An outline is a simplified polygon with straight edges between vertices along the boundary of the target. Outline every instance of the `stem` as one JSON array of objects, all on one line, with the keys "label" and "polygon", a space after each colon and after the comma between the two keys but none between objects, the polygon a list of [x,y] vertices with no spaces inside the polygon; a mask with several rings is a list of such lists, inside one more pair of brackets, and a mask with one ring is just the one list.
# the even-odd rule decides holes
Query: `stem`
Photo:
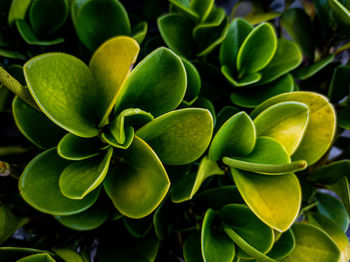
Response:
[{"label": "stem", "polygon": [[0,177],[2,177],[9,176],[11,172],[10,165],[6,162],[0,161]]},{"label": "stem", "polygon": [[307,167],[307,163],[305,160],[301,160],[295,161],[291,163],[285,164],[267,164],[253,163],[235,159],[227,158],[229,157],[224,157],[222,162],[231,167],[247,171],[262,173],[280,174],[300,171],[306,168]]},{"label": "stem", "polygon": [[2,84],[24,101],[37,110],[40,111],[36,103],[31,95],[29,91],[26,87],[22,85],[14,78],[4,69],[0,66],[0,84]]}]

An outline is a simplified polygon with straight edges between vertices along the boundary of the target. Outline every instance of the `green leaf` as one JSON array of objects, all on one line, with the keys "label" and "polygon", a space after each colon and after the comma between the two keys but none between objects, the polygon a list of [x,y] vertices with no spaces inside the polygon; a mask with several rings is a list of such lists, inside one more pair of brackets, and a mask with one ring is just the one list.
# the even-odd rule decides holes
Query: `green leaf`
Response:
[{"label": "green leaf", "polygon": [[133,140],[134,136],[134,128],[130,126],[126,126],[125,131],[125,142],[122,144],[118,143],[114,137],[108,129],[104,131],[101,135],[102,139],[107,143],[112,146],[116,148],[127,149],[131,144]]},{"label": "green leaf", "polygon": [[190,3],[190,8],[196,12],[201,20],[202,21],[206,20],[206,19],[209,15],[214,5],[215,0],[191,0]]},{"label": "green leaf", "polygon": [[64,131],[52,122],[41,112],[37,111],[17,97],[14,98],[12,105],[12,110],[15,121],[18,128],[24,136],[34,144],[40,148],[50,148],[57,145],[57,144],[64,135],[65,133]]},{"label": "green leaf", "polygon": [[287,32],[291,37],[299,46],[305,55],[312,61],[314,60],[315,44],[314,33],[312,29],[313,27],[310,17],[306,13],[303,9],[297,8],[287,9],[282,15],[281,18],[281,25]]},{"label": "green leaf", "polygon": [[223,159],[223,163],[233,168],[269,175],[278,175],[298,171],[306,168],[307,164],[304,160],[295,161],[291,163],[290,159],[288,154],[284,148],[280,143],[273,139],[268,137],[258,137],[253,151],[249,155],[245,156],[239,156],[230,158],[225,156]]},{"label": "green leaf", "polygon": [[148,23],[146,22],[140,22],[133,28],[132,33],[132,37],[136,40],[139,45],[141,45],[141,44],[145,38],[148,30]]},{"label": "green leaf", "polygon": [[221,71],[222,73],[230,83],[231,84],[235,87],[242,87],[253,84],[257,82],[261,79],[262,75],[259,73],[251,73],[243,76],[237,80],[232,76],[231,69],[227,66],[225,65],[221,67]]},{"label": "green leaf", "polygon": [[16,19],[17,20],[23,20],[26,18],[26,14],[28,9],[29,8],[32,1],[30,0],[13,0],[8,14],[8,23],[11,28],[15,28]]},{"label": "green leaf", "polygon": [[186,93],[184,99],[184,100],[189,101],[191,101],[197,97],[198,97],[201,87],[201,79],[198,71],[194,65],[186,59],[182,59],[183,64],[185,68],[187,77],[187,84]]},{"label": "green leaf", "polygon": [[227,262],[232,262],[235,255],[235,246],[233,241],[223,232],[216,229],[213,225],[215,218],[215,213],[213,209],[208,209],[203,220],[201,235],[201,246],[202,254],[204,261],[209,262],[214,262],[218,261]]},{"label": "green leaf", "polygon": [[67,248],[52,248],[56,255],[64,261],[67,262],[71,261],[74,262],[84,262],[83,258],[78,253],[71,249]]},{"label": "green leaf", "polygon": [[183,16],[179,14],[168,14],[158,18],[157,22],[159,31],[164,41],[168,47],[181,56],[186,57],[191,57],[194,48],[194,44],[192,36],[192,31],[194,27],[194,22],[190,18]]},{"label": "green leaf", "polygon": [[257,136],[266,136],[271,137],[275,139],[284,146],[289,155],[292,155],[298,148],[299,144],[300,144],[307,129],[309,121],[309,116],[310,112],[308,106],[302,103],[298,102],[282,102],[269,107],[258,115],[254,120],[254,123],[256,128]]},{"label": "green leaf", "polygon": [[99,227],[108,219],[110,213],[107,206],[98,202],[87,210],[77,214],[68,216],[57,216],[56,219],[63,225],[74,230],[82,231],[86,231],[95,229]]},{"label": "green leaf", "polygon": [[343,2],[347,3],[346,2],[348,1],[329,0],[328,1],[329,5],[331,8],[333,10],[335,19],[339,20],[342,24],[346,26],[350,26],[350,11],[348,8],[349,6],[344,5]]},{"label": "green leaf", "polygon": [[39,35],[46,36],[50,35],[55,32],[62,27],[66,20],[68,16],[69,12],[69,5],[68,0],[33,0],[30,7],[29,12],[29,20],[31,25],[35,32]]},{"label": "green leaf", "polygon": [[217,25],[210,22],[207,24],[203,24],[197,27],[195,31],[193,31],[193,35],[195,43],[198,46],[199,52],[195,55],[199,57],[208,55],[211,52],[224,40],[229,26],[228,22],[228,18],[225,14],[224,10],[221,8],[215,8],[214,18],[215,20],[215,13],[217,13],[219,17],[223,21]]},{"label": "green leaf", "polygon": [[333,241],[329,237],[325,232],[313,226],[301,223],[297,223],[292,228],[296,241],[296,245],[294,249],[290,255],[282,260],[280,261],[287,262],[292,262],[299,261],[308,262],[312,262],[316,261],[321,262],[338,261],[340,254],[339,250]]},{"label": "green leaf", "polygon": [[346,96],[347,96],[349,92],[350,74],[350,66],[346,66],[340,65],[335,68],[334,71],[329,88],[328,92],[328,96],[331,102],[333,103],[337,103]]},{"label": "green leaf", "polygon": [[118,94],[115,106],[115,111],[118,113],[127,108],[139,108],[150,113],[155,117],[163,114],[175,109],[181,102],[186,92],[186,73],[184,65],[179,57],[169,49],[162,47],[155,50],[139,63],[129,76],[123,85]]},{"label": "green leaf", "polygon": [[232,175],[238,189],[246,203],[255,214],[266,224],[279,231],[283,232],[289,229],[297,217],[301,203],[301,188],[298,179],[294,174],[290,174],[275,176],[269,176],[242,171],[232,168],[231,171]]},{"label": "green leaf", "polygon": [[131,31],[131,28],[128,14],[121,3],[117,0],[92,1],[84,0],[79,6],[76,12],[72,11],[74,24],[77,33],[80,40],[89,50],[94,51],[104,42],[111,37],[119,35],[130,35]]},{"label": "green leaf", "polygon": [[301,63],[302,59],[302,55],[298,47],[294,42],[284,39],[278,39],[277,49],[275,54],[273,58],[270,62],[260,73],[262,74],[262,78],[259,82],[259,85],[265,84],[270,82],[276,79],[294,69]]},{"label": "green leaf", "polygon": [[0,247],[0,258],[2,262],[12,262],[17,260],[25,256],[28,256],[33,254],[44,253],[51,255],[55,255],[50,252],[49,252],[42,250],[34,249],[30,248],[12,247]]},{"label": "green leaf", "polygon": [[350,107],[346,107],[340,111],[338,113],[338,121],[337,125],[342,128],[346,129],[350,129]]},{"label": "green leaf", "polygon": [[[244,74],[257,72],[267,66],[273,57],[276,51],[277,47],[277,39],[273,27],[269,24],[263,23],[252,30],[246,38],[242,44],[239,50],[237,57],[237,68],[241,77]],[[258,45],[255,43],[261,43]]]},{"label": "green leaf", "polygon": [[93,157],[99,155],[106,146],[106,144],[103,144],[97,137],[89,138],[83,138],[69,133],[62,138],[58,145],[57,150],[58,154],[63,158],[70,160],[81,160]]},{"label": "green leaf", "polygon": [[214,130],[214,134],[216,134],[219,129],[229,118],[240,111],[239,109],[233,106],[225,106],[218,112],[217,117],[215,124]]},{"label": "green leaf", "polygon": [[348,262],[350,258],[350,244],[346,234],[340,228],[337,223],[322,215],[315,213],[310,213],[308,216],[308,220],[311,224],[321,228],[332,239],[337,246],[340,252],[341,252],[341,256],[339,260],[337,261],[342,262]]},{"label": "green leaf", "polygon": [[64,39],[60,37],[61,38],[57,38],[50,40],[42,40],[38,38],[33,30],[28,23],[24,20],[16,20],[16,26],[22,38],[24,39],[27,44],[32,45],[48,46],[52,45],[56,45],[64,42]]},{"label": "green leaf", "polygon": [[146,216],[155,210],[165,196],[169,188],[170,184],[167,174],[161,162],[153,150],[141,139],[135,136],[133,142],[129,148],[122,152],[121,161],[115,165],[111,167],[110,171],[104,183],[105,189],[120,213],[132,218],[141,218]]},{"label": "green leaf", "polygon": [[243,107],[250,108],[254,108],[266,100],[272,97],[283,93],[292,92],[294,87],[294,81],[290,73],[283,76],[270,83],[260,86],[258,82],[256,87],[250,87],[246,89],[235,89],[234,92],[230,96],[231,101],[236,105]]},{"label": "green leaf", "polygon": [[190,8],[190,2],[187,0],[169,0],[169,2],[175,6],[177,10],[183,14],[183,15],[187,16],[192,19],[196,21],[200,19],[199,18],[198,14],[194,10]]},{"label": "green leaf", "polygon": [[190,235],[185,241],[183,245],[183,255],[186,262],[203,262],[203,260],[201,252],[201,234],[198,232]]},{"label": "green leaf", "polygon": [[295,246],[295,238],[291,229],[290,229],[285,232],[281,234],[274,244],[273,248],[267,253],[267,256],[271,257],[271,258],[279,260],[289,255],[293,250]]},{"label": "green leaf", "polygon": [[229,186],[222,186],[214,188],[209,189],[199,193],[194,197],[194,201],[200,206],[202,206],[208,208],[219,209],[228,204],[237,203],[241,204],[244,203],[244,202],[236,186],[232,185],[227,185]]},{"label": "green leaf", "polygon": [[138,126],[143,125],[148,122],[154,119],[152,115],[151,114],[139,109],[133,108],[123,110],[109,125],[108,128],[110,132],[113,137],[119,144],[123,144],[128,140],[126,130],[128,126],[129,125],[134,126],[134,125]]},{"label": "green leaf", "polygon": [[1,206],[0,204],[0,244],[1,244],[11,237],[16,230],[21,226],[20,221],[13,213],[8,207],[2,204]]},{"label": "green leaf", "polygon": [[175,203],[183,202],[192,199],[193,197],[199,189],[204,180],[211,176],[216,175],[223,175],[224,171],[220,169],[217,163],[212,161],[207,158],[209,157],[204,157],[201,161],[198,170],[196,174],[189,174],[185,173],[179,180],[174,183],[171,193],[171,200]]},{"label": "green leaf", "polygon": [[97,125],[102,118],[106,111],[104,100],[98,98],[103,97],[100,92],[96,87],[95,81],[88,67],[79,59],[67,54],[61,53],[48,53],[36,57],[28,61],[24,66],[24,71],[29,90],[40,108],[53,122],[70,132],[78,136],[85,137],[92,137],[98,135]]},{"label": "green leaf", "polygon": [[0,48],[0,56],[2,57],[16,59],[21,60],[25,60],[27,59],[27,55],[19,51],[15,50],[9,50],[2,48]]},{"label": "green leaf", "polygon": [[329,186],[329,188],[333,191],[339,196],[343,203],[343,204],[345,207],[349,217],[350,217],[350,196],[349,183],[348,178],[344,176],[345,177],[340,178],[337,182]]},{"label": "green leaf", "polygon": [[227,234],[240,249],[237,250],[237,257],[248,258],[247,253],[250,257],[255,255],[242,245],[241,242],[243,242],[251,248],[263,254],[267,252],[272,248],[274,240],[274,236],[272,228],[266,225],[257,217],[254,214],[248,207],[244,205],[234,204],[230,204],[223,207],[220,211],[218,215],[222,223],[222,227]]},{"label": "green leaf", "polygon": [[324,184],[332,184],[337,182],[340,178],[344,176],[348,176],[348,172],[350,169],[350,160],[348,159],[344,159],[342,160],[336,161],[329,164],[323,166],[318,169],[310,174],[310,179],[312,182],[316,182]]},{"label": "green leaf", "polygon": [[239,18],[235,18],[230,25],[226,36],[220,47],[220,62],[222,66],[227,66],[231,72],[236,72],[236,66],[237,56],[240,48],[242,44],[246,38],[253,29],[251,25],[243,19]]},{"label": "green leaf", "polygon": [[302,159],[306,160],[309,166],[313,164],[325,154],[331,145],[332,143],[335,132],[335,112],[333,107],[325,97],[318,93],[298,91],[299,92],[286,93],[270,98],[255,108],[251,113],[251,117],[255,117],[264,110],[275,104],[283,102],[292,101],[305,104],[309,109],[309,122],[303,138],[297,149],[292,156],[292,160],[298,160]]},{"label": "green leaf", "polygon": [[333,61],[335,56],[336,55],[332,54],[315,63],[309,66],[304,67],[300,67],[298,68],[292,72],[294,77],[297,79],[304,80],[314,75],[320,71]]},{"label": "green leaf", "polygon": [[189,108],[170,112],[161,116],[150,122],[138,130],[136,134],[150,145],[164,164],[173,165],[183,165],[193,162],[201,156],[207,148],[210,142],[213,130],[213,120],[211,115],[208,110],[196,108]]},{"label": "green leaf", "polygon": [[89,63],[89,67],[95,79],[100,91],[100,98],[106,107],[104,115],[100,122],[100,127],[104,124],[113,108],[123,83],[130,73],[138,55],[140,47],[136,41],[129,37],[123,36],[118,36],[107,41],[100,46],[93,55]]},{"label": "green leaf", "polygon": [[50,255],[46,253],[41,253],[43,254],[35,254],[22,258],[16,261],[19,262],[55,262],[55,261]]},{"label": "green leaf", "polygon": [[151,216],[147,216],[146,218],[140,219],[133,219],[125,217],[122,218],[124,226],[125,226],[131,235],[138,238],[142,238],[146,236],[149,233],[153,226],[153,217]]},{"label": "green leaf", "polygon": [[344,233],[347,229],[349,224],[349,217],[345,208],[341,201],[332,195],[319,192],[317,192],[315,196],[318,203],[316,207],[318,212],[323,215],[334,221],[343,231]]},{"label": "green leaf", "polygon": [[110,148],[104,152],[104,154],[87,159],[78,161],[68,165],[62,172],[59,181],[59,186],[62,193],[65,196],[72,199],[83,199],[88,194],[97,188],[103,181],[108,171],[110,161],[112,156],[113,150],[114,149]]},{"label": "green leaf", "polygon": [[70,215],[79,213],[89,208],[96,200],[99,194],[99,190],[94,191],[81,200],[75,200],[67,198],[61,194],[59,186],[59,179],[62,172],[70,163],[70,162],[59,157],[56,152],[56,148],[53,148],[42,153],[33,159],[27,166],[20,178],[19,183],[19,188],[21,195],[26,202],[35,208],[42,212],[54,215]]},{"label": "green leaf", "polygon": [[256,140],[256,132],[255,127],[251,119],[246,113],[242,111],[234,115],[223,124],[214,137],[209,149],[209,159],[213,161],[217,161],[226,156],[235,156],[246,155],[250,153],[254,148]]}]

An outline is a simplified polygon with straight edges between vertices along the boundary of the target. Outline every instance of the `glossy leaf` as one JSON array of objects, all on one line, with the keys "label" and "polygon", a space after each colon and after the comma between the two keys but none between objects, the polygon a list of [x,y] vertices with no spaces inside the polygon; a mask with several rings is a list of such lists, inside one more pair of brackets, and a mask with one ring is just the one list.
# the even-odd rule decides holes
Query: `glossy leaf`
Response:
[{"label": "glossy leaf", "polygon": [[62,193],[65,196],[72,199],[82,199],[88,194],[97,188],[103,181],[108,171],[110,161],[112,156],[113,150],[114,149],[110,148],[103,153],[105,154],[91,158],[74,162],[74,163],[68,165],[62,172],[59,181],[59,186]]},{"label": "glossy leaf", "polygon": [[273,58],[270,62],[260,73],[262,74],[262,78],[259,82],[259,85],[265,84],[270,82],[285,74],[294,69],[300,64],[302,60],[302,56],[301,52],[296,44],[291,41],[284,39],[278,39],[277,49],[275,54]]},{"label": "glossy leaf", "polygon": [[148,28],[148,23],[146,22],[140,22],[133,28],[132,33],[132,37],[136,40],[139,45],[142,43],[146,36]]},{"label": "glossy leaf", "polygon": [[275,139],[282,144],[287,151],[289,155],[292,155],[297,149],[303,138],[309,123],[309,110],[308,106],[302,103],[296,102],[281,102],[283,103],[276,104],[268,108],[262,112],[254,119],[254,123],[256,128],[257,136],[266,136],[271,137]]},{"label": "glossy leaf", "polygon": [[230,96],[231,101],[236,105],[243,107],[249,108],[253,108],[268,99],[272,97],[283,93],[292,92],[294,87],[294,80],[290,74],[287,74],[279,78],[274,81],[260,87],[258,82],[256,87],[249,87],[249,89],[235,89],[234,92]]},{"label": "glossy leaf", "polygon": [[23,257],[28,256],[34,254],[43,253],[47,253],[51,255],[53,255],[52,253],[42,250],[34,249],[30,248],[12,247],[0,247],[0,257],[1,261],[6,262],[12,262],[17,260]]},{"label": "glossy leaf", "polygon": [[190,8],[196,12],[201,20],[204,21],[208,16],[214,5],[215,0],[204,0],[206,1],[200,0],[192,0],[190,3]]},{"label": "glossy leaf", "polygon": [[50,255],[46,253],[41,253],[43,254],[35,254],[22,258],[16,261],[19,262],[55,262],[55,261]]},{"label": "glossy leaf", "polygon": [[335,132],[335,115],[334,108],[324,96],[316,93],[299,91],[299,92],[286,93],[270,98],[258,106],[252,111],[251,116],[255,117],[264,110],[275,104],[288,101],[293,101],[305,104],[309,109],[309,122],[303,138],[297,149],[292,156],[292,160],[298,160],[302,159],[306,160],[309,166],[310,166],[326,153],[331,145]]},{"label": "glossy leaf", "polygon": [[343,203],[343,204],[345,207],[349,217],[350,217],[350,197],[349,182],[347,177],[342,177],[335,183],[329,186],[329,188],[333,191],[339,196]]},{"label": "glossy leaf", "polygon": [[78,253],[71,249],[67,248],[53,248],[53,250],[58,257],[62,259],[62,260],[66,262],[70,261],[79,262],[84,262],[83,258]]},{"label": "glossy leaf", "polygon": [[68,0],[33,0],[30,6],[29,13],[29,20],[31,25],[36,33],[40,34],[45,36],[50,35],[62,27],[66,20],[68,16],[69,12],[69,4]]},{"label": "glossy leaf", "polygon": [[[277,47],[277,41],[275,33],[273,27],[270,25],[265,23],[260,25],[251,31],[242,44],[239,50],[237,57],[237,68],[240,75],[250,73],[254,73],[264,68],[270,62],[274,55],[276,51]],[[256,43],[261,43],[257,46]]]},{"label": "glossy leaf", "polygon": [[70,160],[81,160],[93,157],[98,155],[102,152],[102,148],[107,146],[101,142],[97,137],[89,138],[83,138],[69,133],[62,138],[58,145],[57,150],[58,154],[63,158]]},{"label": "glossy leaf", "polygon": [[204,180],[211,176],[216,175],[223,175],[224,171],[220,169],[217,163],[212,161],[207,158],[209,157],[204,157],[201,161],[198,170],[196,174],[189,174],[185,173],[179,180],[174,183],[171,193],[171,200],[175,203],[186,201],[192,199],[193,197],[199,189]]},{"label": "glossy leaf", "polygon": [[[327,234],[323,231],[313,226],[300,223],[293,225],[292,229],[296,240],[296,245],[294,249],[290,255],[282,260],[280,261],[286,262],[290,262],[301,261],[310,262],[317,261],[322,262],[337,261],[340,257],[340,253],[337,247]],[[312,246],[312,249],[309,247]]]},{"label": "glossy leaf", "polygon": [[117,164],[112,167],[105,181],[104,185],[107,192],[118,211],[127,216],[133,218],[140,218],[148,215],[157,207],[165,196],[169,188],[170,184],[167,174],[161,162],[153,150],[141,139],[135,136],[133,142],[129,148],[122,153],[122,160]]},{"label": "glossy leaf", "polygon": [[228,185],[230,186],[224,186],[213,188],[200,192],[194,197],[194,201],[200,206],[202,206],[208,208],[219,209],[228,204],[236,203],[243,204],[244,202],[236,186],[232,185]]},{"label": "glossy leaf", "polygon": [[350,129],[350,107],[346,107],[340,111],[338,113],[338,123],[337,123],[339,127],[346,129]]},{"label": "glossy leaf", "polygon": [[73,12],[73,19],[75,28],[80,40],[89,50],[94,51],[104,42],[111,37],[119,35],[130,35],[131,29],[129,18],[127,13],[122,4],[117,0],[91,1],[85,0],[79,7],[77,12]]},{"label": "glossy leaf", "polygon": [[350,25],[350,11],[346,5],[346,0],[344,6],[344,1],[334,0],[329,0],[328,2],[334,13],[334,17],[342,23],[343,25],[348,26]]},{"label": "glossy leaf", "polygon": [[214,137],[209,149],[209,159],[213,161],[218,161],[224,156],[237,156],[246,155],[250,153],[254,148],[256,140],[256,132],[255,127],[252,121],[248,115],[243,112],[239,112],[226,121],[218,131]]},{"label": "glossy leaf", "polygon": [[224,157],[222,161],[227,165],[233,168],[253,172],[269,175],[279,175],[302,170],[307,167],[307,163],[303,160],[291,162],[287,152],[282,145],[275,140],[268,137],[258,137],[256,144],[253,151],[249,155],[240,157]]},{"label": "glossy leaf", "polygon": [[257,82],[261,79],[262,75],[259,73],[252,73],[245,75],[242,77],[238,79],[236,79],[232,76],[231,69],[227,66],[222,66],[221,69],[222,74],[223,74],[230,83],[231,84],[235,87],[242,87],[253,84]]},{"label": "glossy leaf", "polygon": [[320,71],[333,61],[333,60],[335,56],[336,55],[332,54],[315,63],[309,66],[304,67],[300,67],[293,71],[293,76],[298,79],[303,80],[304,80],[314,75]]},{"label": "glossy leaf", "polygon": [[130,73],[138,55],[140,47],[136,41],[129,37],[123,36],[118,36],[107,41],[100,46],[93,55],[89,63],[89,67],[95,79],[100,91],[100,98],[106,106],[106,110],[102,119],[99,125],[103,125],[108,116],[112,110],[123,83]]},{"label": "glossy leaf", "polygon": [[340,65],[334,69],[334,73],[333,74],[328,92],[328,96],[330,100],[333,104],[338,102],[346,96],[347,96],[349,92],[350,74],[350,66],[346,66]]},{"label": "glossy leaf", "polygon": [[189,101],[190,101],[198,97],[201,87],[201,79],[198,71],[194,65],[190,62],[185,59],[182,59],[186,72],[187,78],[187,84],[186,93],[184,99],[184,100]]},{"label": "glossy leaf", "polygon": [[[218,215],[220,219],[223,223],[222,226],[224,230],[227,234],[240,248],[237,253],[238,257],[247,258],[247,254],[251,256],[254,255],[246,249],[241,243],[243,241],[236,241],[238,240],[242,240],[249,246],[253,249],[263,254],[269,251],[272,247],[274,240],[274,236],[272,228],[266,225],[257,217],[254,214],[247,206],[243,205],[234,204],[230,204],[223,207],[220,211]],[[236,235],[236,237],[232,237],[232,235]],[[231,234],[232,231],[235,234]]]},{"label": "glossy leaf", "polygon": [[83,211],[89,208],[96,200],[100,191],[98,190],[93,191],[82,200],[73,200],[62,195],[59,186],[59,178],[62,172],[70,163],[70,162],[59,157],[56,152],[56,148],[53,148],[42,153],[33,159],[26,168],[20,178],[19,184],[19,188],[21,195],[26,202],[42,212],[54,215],[72,215]]},{"label": "glossy leaf", "polygon": [[221,65],[227,66],[232,72],[235,72],[236,68],[237,55],[241,46],[245,39],[248,35],[253,29],[253,27],[243,19],[237,18],[231,23],[226,36],[220,47],[220,61]]},{"label": "glossy leaf", "polygon": [[139,63],[124,83],[118,94],[115,106],[116,113],[118,113],[127,108],[140,108],[140,109],[150,113],[155,117],[163,114],[175,109],[181,102],[186,92],[186,73],[185,68],[180,58],[167,48],[162,47],[155,50]]},{"label": "glossy leaf", "polygon": [[26,18],[26,14],[28,9],[29,8],[32,1],[30,0],[13,0],[8,14],[8,23],[10,27],[14,28],[15,26],[16,20],[23,20]]},{"label": "glossy leaf", "polygon": [[96,87],[95,81],[88,67],[80,60],[70,55],[62,53],[48,53],[34,58],[28,61],[24,66],[24,72],[29,89],[41,110],[55,123],[73,134],[83,137],[92,137],[98,134],[97,125],[102,118],[105,112],[105,105],[103,100],[98,100],[101,96],[100,91]]},{"label": "glossy leaf", "polygon": [[187,238],[184,243],[183,248],[183,252],[184,260],[187,262],[203,262],[203,259],[201,253],[201,236],[199,232],[198,233],[194,233],[187,237]]},{"label": "glossy leaf", "polygon": [[92,230],[100,226],[107,220],[110,213],[108,207],[98,202],[94,205],[88,209],[80,213],[74,215],[66,216],[57,216],[56,218],[59,222],[65,226],[74,230],[83,231]]},{"label": "glossy leaf", "polygon": [[206,109],[192,108],[173,111],[163,115],[150,122],[141,128],[136,133],[137,135],[148,143],[154,150],[163,163],[171,165],[182,165],[193,162],[201,156],[209,145],[211,139],[213,128],[213,122],[211,114]]},{"label": "glossy leaf", "polygon": [[42,40],[38,38],[33,30],[28,23],[24,20],[16,20],[16,26],[18,31],[27,44],[32,45],[46,46],[55,45],[65,42],[64,41],[63,37],[62,39],[61,37],[49,40]]},{"label": "glossy leaf", "polygon": [[288,33],[292,38],[300,47],[303,52],[309,59],[313,60],[314,58],[315,45],[314,34],[312,28],[312,23],[310,17],[306,14],[304,10],[300,8],[292,8],[287,10],[282,14],[281,19],[281,25]]},{"label": "glossy leaf", "polygon": [[105,130],[101,135],[102,139],[107,143],[112,146],[116,148],[127,149],[131,144],[134,138],[134,128],[130,126],[126,126],[125,130],[125,140],[123,144],[118,143],[118,142],[111,133],[110,130]]},{"label": "glossy leaf", "polygon": [[344,233],[347,229],[349,224],[349,217],[344,206],[340,200],[339,200],[335,197],[329,194],[318,192],[316,194],[316,201],[318,202],[317,206],[316,206],[319,213],[327,217],[335,222],[343,231]]},{"label": "glossy leaf", "polygon": [[159,31],[164,41],[169,48],[181,56],[186,57],[190,57],[192,53],[194,48],[194,44],[192,38],[192,31],[194,27],[194,23],[190,18],[177,14],[169,14],[162,16],[157,20],[158,26]]},{"label": "glossy leaf", "polygon": [[221,261],[224,262],[232,262],[235,255],[235,246],[233,241],[223,232],[215,228],[213,224],[215,219],[215,213],[213,209],[208,209],[203,220],[201,235],[201,246],[202,254],[204,261],[209,262]]},{"label": "glossy leaf", "polygon": [[50,148],[57,145],[59,141],[65,134],[64,130],[60,128],[52,122],[41,112],[37,111],[17,97],[13,101],[12,110],[16,124],[18,128],[25,137],[37,146],[41,148]]},{"label": "glossy leaf", "polygon": [[266,224],[279,231],[283,232],[289,229],[297,217],[301,203],[301,188],[298,179],[294,174],[290,174],[275,176],[269,176],[241,171],[232,168],[231,171],[232,175],[238,189],[246,203],[255,214]]},{"label": "glossy leaf", "polygon": [[154,119],[152,115],[151,114],[139,109],[133,108],[123,110],[109,125],[108,128],[110,131],[110,133],[116,141],[120,144],[124,144],[128,139],[126,130],[128,127],[128,125],[134,126],[134,125],[138,126],[143,125],[148,122]]},{"label": "glossy leaf", "polygon": [[0,245],[13,235],[16,230],[21,226],[20,221],[13,213],[8,207],[2,204],[1,206],[0,204]]},{"label": "glossy leaf", "polygon": [[340,228],[337,223],[322,215],[315,213],[311,213],[308,217],[309,222],[313,225],[319,227],[327,233],[330,238],[334,241],[338,248],[341,253],[341,258],[337,261],[342,262],[348,262],[350,258],[350,244],[348,239],[346,235]]},{"label": "glossy leaf", "polygon": [[349,175],[348,174],[349,169],[350,171],[350,160],[348,159],[344,159],[342,160],[336,161],[321,167],[315,171],[310,175],[310,180],[313,182],[318,182],[324,184],[332,184],[337,182],[341,177]]},{"label": "glossy leaf", "polygon": [[267,253],[267,256],[271,257],[271,258],[279,260],[289,255],[293,250],[295,246],[295,238],[291,229],[290,229],[285,232],[281,234],[274,244],[273,248]]}]

